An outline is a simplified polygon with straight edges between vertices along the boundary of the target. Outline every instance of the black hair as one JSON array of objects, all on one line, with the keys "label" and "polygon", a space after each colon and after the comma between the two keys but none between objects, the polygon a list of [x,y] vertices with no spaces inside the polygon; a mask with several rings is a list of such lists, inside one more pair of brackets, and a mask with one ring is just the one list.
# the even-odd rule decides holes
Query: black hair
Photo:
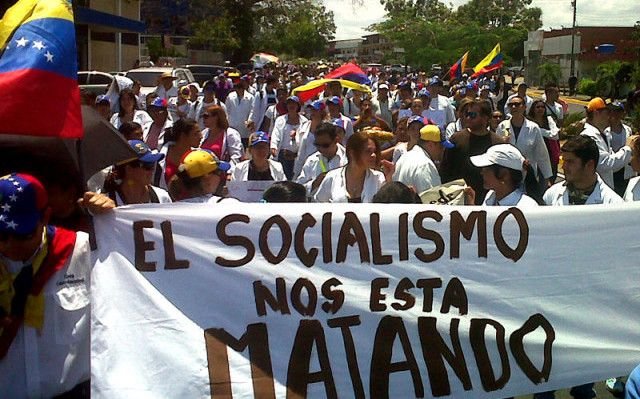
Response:
[{"label": "black hair", "polygon": [[522,171],[517,170],[501,166],[502,165],[493,164],[487,167],[494,175],[496,177],[500,179],[506,174],[510,175],[510,177],[514,187],[515,188],[519,187],[522,183],[524,175],[523,175]]},{"label": "black hair", "polygon": [[422,203],[421,199],[416,193],[403,183],[398,181],[392,181],[384,184],[373,197],[372,202],[375,203],[403,203],[407,204],[416,203]]},{"label": "black hair", "polygon": [[198,126],[196,121],[192,119],[188,118],[181,118],[173,123],[172,127],[165,130],[165,141],[177,141],[181,136],[189,134],[192,131],[194,126]]},{"label": "black hair", "polygon": [[126,140],[130,140],[134,139],[131,135],[137,130],[142,129],[141,125],[139,123],[135,122],[125,122],[121,124],[121,125],[118,129],[118,131],[122,134],[125,139]]},{"label": "black hair", "polygon": [[271,185],[263,194],[263,200],[268,203],[286,203],[307,202],[307,195],[306,188],[301,184],[290,181],[280,181]]},{"label": "black hair", "polygon": [[596,142],[591,138],[583,135],[580,135],[569,138],[562,146],[560,151],[564,152],[572,153],[581,160],[584,166],[588,161],[593,160],[594,162],[594,166],[597,166],[599,159],[599,151]]},{"label": "black hair", "polygon": [[337,137],[337,131],[336,127],[332,124],[327,122],[323,122],[316,130],[315,134],[313,134],[317,137],[319,135],[328,135],[331,140],[335,140]]},{"label": "black hair", "polygon": [[480,114],[481,115],[487,117],[487,118],[491,118],[492,114],[492,110],[491,105],[487,100],[476,98],[469,103],[469,107],[473,106],[477,106],[479,108]]}]

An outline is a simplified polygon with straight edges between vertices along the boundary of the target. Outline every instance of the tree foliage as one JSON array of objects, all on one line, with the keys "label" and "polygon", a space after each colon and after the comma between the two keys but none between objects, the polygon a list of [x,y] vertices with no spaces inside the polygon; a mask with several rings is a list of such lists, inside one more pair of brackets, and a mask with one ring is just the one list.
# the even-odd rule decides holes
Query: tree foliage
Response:
[{"label": "tree foliage", "polygon": [[438,0],[380,0],[387,13],[385,20],[368,28],[372,31],[376,31],[388,37],[405,50],[407,64],[426,69],[433,63],[453,64],[465,51],[470,51],[469,68],[486,55],[497,43],[501,44],[503,56],[506,64],[523,59],[524,51],[522,43],[526,40],[528,31],[541,27],[541,9],[530,6],[532,0],[472,0],[455,10]]},{"label": "tree foliage", "polygon": [[561,69],[559,64],[555,63],[546,62],[538,66],[538,70],[540,78],[540,80],[543,85],[550,82],[558,84],[561,77]]},{"label": "tree foliage", "polygon": [[327,12],[320,0],[219,0],[214,2],[209,0],[192,0],[193,20],[192,24],[194,39],[193,43],[230,54],[232,61],[238,62],[247,61],[255,51],[272,51],[277,53],[285,51],[295,55],[306,56],[314,55],[317,49],[324,50],[328,40],[332,40],[336,28],[333,22],[333,12]]}]

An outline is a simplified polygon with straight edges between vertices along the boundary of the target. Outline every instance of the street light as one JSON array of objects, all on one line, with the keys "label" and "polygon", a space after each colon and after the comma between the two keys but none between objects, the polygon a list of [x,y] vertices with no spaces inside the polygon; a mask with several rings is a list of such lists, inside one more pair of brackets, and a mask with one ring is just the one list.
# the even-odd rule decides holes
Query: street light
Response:
[{"label": "street light", "polygon": [[575,28],[576,24],[577,4],[577,0],[572,0],[571,4],[573,8],[573,17],[572,32],[571,51],[570,74],[571,77],[575,75],[575,53],[574,49],[575,41]]}]

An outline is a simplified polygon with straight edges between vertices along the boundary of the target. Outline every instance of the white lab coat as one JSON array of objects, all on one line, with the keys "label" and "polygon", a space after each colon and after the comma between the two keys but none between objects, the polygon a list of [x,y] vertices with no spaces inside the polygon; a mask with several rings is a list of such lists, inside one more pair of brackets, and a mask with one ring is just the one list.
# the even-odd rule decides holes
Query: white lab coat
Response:
[{"label": "white lab coat", "polygon": [[[595,189],[588,198],[585,204],[618,204],[624,202],[622,198],[618,195],[606,184],[604,182],[600,176],[598,175]],[[550,187],[543,195],[543,199],[546,205],[554,205],[558,206],[569,205],[569,195],[567,189],[566,182],[559,182]]]},{"label": "white lab coat", "polygon": [[535,207],[539,204],[533,199],[525,194],[520,190],[515,190],[502,199],[501,200],[497,200],[495,191],[490,189],[487,193],[483,202],[483,205],[490,206],[514,206],[522,208],[529,207]]},{"label": "white lab coat", "polygon": [[[19,329],[5,357],[0,362],[0,398],[50,398],[70,390],[78,384],[90,378],[90,277],[92,264],[87,233],[78,232],[73,250],[63,267],[53,275],[45,285],[42,291],[45,303],[43,325],[40,330],[23,324]],[[24,263],[3,259],[9,273],[17,273],[24,267]]]},{"label": "white lab coat", "polygon": [[[240,162],[244,155],[244,148],[242,144],[239,131],[229,127],[226,131],[223,138],[221,160],[230,162],[233,165]],[[200,143],[200,147],[208,139],[210,132],[210,128],[205,128],[202,132],[202,139]]]},{"label": "white lab coat", "polygon": [[[237,164],[232,168],[231,173],[231,181],[248,181],[248,175],[250,160],[246,160]],[[274,181],[283,181],[287,180],[283,170],[282,165],[278,162],[268,159],[269,167],[271,175]]]},{"label": "white lab coat", "polygon": [[[346,166],[328,172],[313,197],[314,202],[335,202],[344,203],[348,202],[348,194],[346,188]],[[374,196],[385,182],[385,178],[382,172],[368,169],[365,178],[361,198],[362,203],[368,203],[372,202]]]},{"label": "white lab coat", "polygon": [[226,107],[229,125],[235,129],[240,133],[241,138],[248,138],[250,133],[245,122],[250,121],[251,114],[253,110],[253,106],[254,96],[247,91],[245,91],[243,97],[239,98],[236,91],[232,91],[227,97],[225,104]]},{"label": "white lab coat", "polygon": [[635,201],[640,201],[640,177],[632,177],[629,181],[623,197],[624,201],[630,202]]},{"label": "white lab coat", "polygon": [[614,187],[614,181],[613,176],[614,172],[619,170],[627,165],[630,161],[632,152],[630,147],[625,145],[621,149],[614,153],[610,144],[610,137],[605,134],[605,138],[602,137],[598,128],[588,123],[585,123],[584,130],[579,134],[592,138],[597,144],[599,151],[599,161],[596,169],[604,182],[610,187]]},{"label": "white lab coat", "polygon": [[[294,125],[288,124],[288,115],[286,114],[276,118],[272,135],[271,134],[270,148],[276,150],[276,157],[280,150],[288,150],[297,154],[302,137],[301,131],[300,130],[302,125],[306,123],[307,119],[301,115],[299,117],[299,124]],[[293,130],[297,132],[293,140],[290,135]]]},{"label": "white lab coat", "polygon": [[[618,151],[626,145],[626,141],[628,137],[632,135],[632,128],[626,124],[622,124],[622,131],[618,132],[613,132],[610,126],[605,129],[605,134],[609,137],[612,150],[614,153]],[[628,163],[624,168],[624,178],[628,179],[637,175],[636,174]]]},{"label": "white lab coat", "polygon": [[322,155],[317,151],[309,156],[306,160],[302,168],[299,176],[296,180],[296,182],[304,185],[307,190],[308,195],[312,195],[312,182],[322,173],[330,171],[346,165],[348,162],[345,149],[342,145],[338,144],[338,148],[334,157],[330,160]]},{"label": "white lab coat", "polygon": [[496,130],[497,135],[502,136],[509,136],[511,144],[517,147],[525,158],[530,162],[532,168],[539,180],[540,178],[537,174],[539,169],[544,179],[548,179],[553,175],[548,151],[544,142],[539,126],[535,123],[525,118],[519,134],[517,140],[513,131],[510,119],[504,121],[499,124]]},{"label": "white lab coat", "polygon": [[[152,122],[152,118],[150,117],[148,113],[142,110],[134,110],[134,115],[132,121],[138,123],[142,127],[147,124]],[[122,124],[122,121],[118,113],[112,115],[110,122],[114,127],[115,129],[119,129]]]}]

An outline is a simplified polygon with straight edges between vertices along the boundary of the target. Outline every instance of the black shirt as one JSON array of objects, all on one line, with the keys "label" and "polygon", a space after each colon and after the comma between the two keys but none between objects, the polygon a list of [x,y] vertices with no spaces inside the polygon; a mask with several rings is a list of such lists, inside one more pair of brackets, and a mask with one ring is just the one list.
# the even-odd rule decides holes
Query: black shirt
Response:
[{"label": "black shirt", "polygon": [[267,181],[274,180],[271,174],[271,172],[269,168],[268,169],[264,171],[260,171],[256,170],[255,164],[251,161],[250,160],[248,172],[248,176],[247,180],[252,181],[258,180],[263,181]]}]

